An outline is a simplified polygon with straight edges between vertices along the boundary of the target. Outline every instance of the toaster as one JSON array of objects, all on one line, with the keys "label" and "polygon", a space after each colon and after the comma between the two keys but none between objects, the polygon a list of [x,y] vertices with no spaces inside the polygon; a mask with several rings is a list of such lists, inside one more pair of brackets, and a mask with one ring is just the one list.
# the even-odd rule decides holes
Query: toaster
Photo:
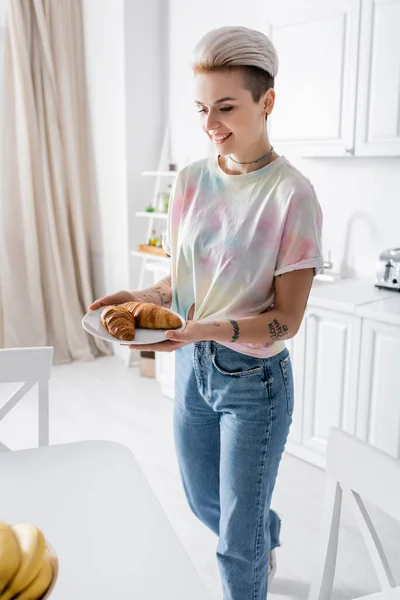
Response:
[{"label": "toaster", "polygon": [[400,292],[400,248],[386,249],[380,254],[377,266],[376,281],[375,286],[379,288],[391,289]]}]

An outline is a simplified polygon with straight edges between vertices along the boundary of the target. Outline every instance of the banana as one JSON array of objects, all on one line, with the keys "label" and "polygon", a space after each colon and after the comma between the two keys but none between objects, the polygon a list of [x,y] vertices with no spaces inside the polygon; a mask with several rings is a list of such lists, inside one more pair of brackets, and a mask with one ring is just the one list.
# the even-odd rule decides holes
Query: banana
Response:
[{"label": "banana", "polygon": [[53,558],[47,549],[46,551],[38,573],[34,580],[24,589],[19,593],[15,600],[37,600],[42,598],[49,588],[53,580],[54,572],[52,564]]},{"label": "banana", "polygon": [[6,523],[0,522],[0,596],[17,571],[21,563],[21,554],[17,540],[10,526]]},{"label": "banana", "polygon": [[42,532],[36,527],[27,523],[22,523],[11,526],[16,537],[21,551],[21,563],[17,572],[5,590],[0,597],[0,600],[9,600],[15,596],[29,585],[37,575],[41,566],[46,547],[46,541]]}]

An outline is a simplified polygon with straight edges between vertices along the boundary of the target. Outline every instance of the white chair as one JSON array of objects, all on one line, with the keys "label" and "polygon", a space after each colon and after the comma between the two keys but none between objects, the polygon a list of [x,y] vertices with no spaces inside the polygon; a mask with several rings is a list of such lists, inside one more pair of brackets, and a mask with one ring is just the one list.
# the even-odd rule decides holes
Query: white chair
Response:
[{"label": "white chair", "polygon": [[341,506],[343,494],[347,495],[376,572],[382,592],[363,596],[361,600],[400,600],[400,586],[397,587],[379,538],[364,504],[362,498],[370,502],[400,523],[400,462],[376,448],[336,428],[332,428],[330,432],[327,455],[325,500],[321,530],[321,544],[318,555],[319,565],[310,589],[309,600],[327,600],[331,599],[336,564]]},{"label": "white chair", "polygon": [[89,441],[9,452],[0,454],[0,520],[10,523],[29,522],[40,527],[59,557],[59,576],[50,600],[106,600],[112,599],[165,600],[207,600],[209,596],[159,503],[130,450],[122,445],[107,441]]},{"label": "white chair", "polygon": [[[0,349],[0,383],[23,383],[18,388],[0,408],[0,422],[37,383],[38,387],[38,446],[45,446],[49,444],[49,385],[50,373],[53,360],[53,347],[39,347],[35,348],[22,348]],[[0,451],[11,449],[0,442]]]}]

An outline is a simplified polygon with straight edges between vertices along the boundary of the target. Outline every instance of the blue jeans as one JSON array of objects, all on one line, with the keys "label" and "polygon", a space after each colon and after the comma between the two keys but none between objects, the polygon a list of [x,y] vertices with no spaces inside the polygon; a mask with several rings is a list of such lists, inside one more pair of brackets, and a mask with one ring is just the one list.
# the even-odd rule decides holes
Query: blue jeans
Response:
[{"label": "blue jeans", "polygon": [[176,361],[174,419],[174,438],[182,482],[189,505],[194,514],[219,537],[217,555],[222,584],[224,600],[266,600],[268,583],[268,563],[270,550],[279,545],[280,519],[270,508],[271,497],[292,419],[293,405],[293,376],[288,349],[273,357],[265,359],[251,357],[227,348],[215,342],[198,342],[176,350]]}]

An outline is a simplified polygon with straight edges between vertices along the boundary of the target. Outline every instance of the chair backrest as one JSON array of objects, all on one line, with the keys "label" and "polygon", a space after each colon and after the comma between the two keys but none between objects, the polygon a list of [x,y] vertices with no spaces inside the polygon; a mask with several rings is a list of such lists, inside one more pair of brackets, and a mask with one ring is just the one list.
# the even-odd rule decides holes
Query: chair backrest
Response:
[{"label": "chair backrest", "polygon": [[326,473],[340,483],[343,490],[350,490],[355,492],[364,499],[370,502],[400,523],[400,461],[361,440],[338,429],[332,427],[329,438]]},{"label": "chair backrest", "polygon": [[0,349],[0,383],[15,382],[33,382],[49,380],[53,358],[53,347],[35,347],[33,348],[20,348]]},{"label": "chair backrest", "polygon": [[[39,446],[46,446],[49,442],[49,410],[48,389],[53,357],[53,347],[35,347],[27,348],[0,349],[0,383],[23,383],[17,389],[0,408],[0,422],[33,387],[38,383],[38,419],[39,423],[38,434]],[[0,451],[11,450],[4,443],[0,442]]]}]

